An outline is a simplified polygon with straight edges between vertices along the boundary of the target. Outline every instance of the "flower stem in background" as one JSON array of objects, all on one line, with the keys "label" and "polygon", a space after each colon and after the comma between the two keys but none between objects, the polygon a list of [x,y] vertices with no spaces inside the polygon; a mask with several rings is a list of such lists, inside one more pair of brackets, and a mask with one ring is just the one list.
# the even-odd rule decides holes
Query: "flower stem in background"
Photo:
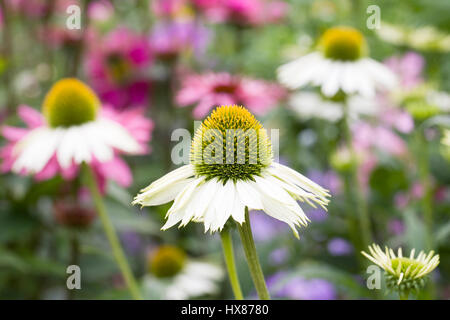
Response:
[{"label": "flower stem in background", "polygon": [[[2,76],[5,93],[7,99],[6,104],[8,113],[13,113],[15,109],[15,100],[14,89],[12,85],[13,81],[13,76],[14,72],[13,67],[13,52],[12,29],[12,22],[11,15],[9,12],[9,7],[7,1],[0,1],[0,8],[3,13],[3,20],[2,33],[0,57],[0,73]],[[2,72],[3,67],[4,69],[2,74]]]},{"label": "flower stem in background", "polygon": [[89,22],[88,7],[91,0],[83,0],[83,6],[82,17],[84,18],[85,22],[81,29],[81,36],[75,48],[71,54],[69,58],[69,62],[68,75],[73,77],[77,77],[82,63],[82,58],[86,40],[87,30],[89,26],[90,20]]},{"label": "flower stem in background", "polygon": [[243,300],[243,296],[240,285],[236,268],[232,241],[231,234],[228,228],[226,228],[220,233],[225,260],[230,281],[233,292],[236,300]]},{"label": "flower stem in background", "polygon": [[348,107],[345,105],[344,112],[344,117],[343,121],[346,146],[350,154],[351,161],[351,165],[349,177],[345,180],[348,185],[346,189],[348,194],[349,199],[348,203],[351,207],[350,210],[355,210],[357,214],[359,235],[358,238],[361,243],[356,247],[359,249],[364,248],[372,242],[372,236],[371,225],[368,211],[368,207],[365,196],[361,190],[358,178],[358,167],[356,159],[356,153],[354,149],[352,135],[349,123]]},{"label": "flower stem in background", "polygon": [[[71,234],[70,235],[70,265],[79,265],[80,247],[80,245],[77,232],[72,230]],[[78,290],[68,290],[67,297],[68,300],[74,300],[75,296],[75,292]]]},{"label": "flower stem in background", "polygon": [[260,265],[255,246],[252,234],[248,210],[246,206],[245,211],[245,222],[240,225],[238,223],[238,228],[243,246],[249,268],[256,290],[258,295],[261,300],[269,300],[270,297],[265,281],[261,266]]},{"label": "flower stem in background", "polygon": [[87,183],[91,193],[97,211],[112,249],[114,257],[120,269],[132,297],[137,300],[142,300],[142,297],[132,272],[131,271],[122,248],[114,227],[105,208],[98,186],[95,180],[94,173],[91,168],[86,165],[83,166],[86,173]]},{"label": "flower stem in background", "polygon": [[409,292],[399,292],[399,296],[400,300],[408,300]]},{"label": "flower stem in background", "polygon": [[429,165],[429,156],[428,145],[424,135],[423,129],[419,127],[416,132],[417,150],[416,152],[418,161],[418,171],[420,182],[423,188],[423,195],[421,198],[421,202],[426,230],[425,241],[425,245],[428,250],[431,250],[433,247],[433,204],[431,182],[430,177],[431,177]]}]

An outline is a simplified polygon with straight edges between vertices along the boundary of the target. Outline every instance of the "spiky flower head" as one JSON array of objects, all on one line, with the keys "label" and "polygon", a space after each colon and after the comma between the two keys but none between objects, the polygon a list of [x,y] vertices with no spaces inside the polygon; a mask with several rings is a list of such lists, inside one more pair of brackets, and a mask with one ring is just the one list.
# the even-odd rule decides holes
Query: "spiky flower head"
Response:
[{"label": "spiky flower head", "polygon": [[327,30],[320,39],[319,46],[325,57],[335,60],[350,61],[355,61],[367,55],[368,49],[365,39],[361,32],[353,28],[340,26],[341,27],[334,27]]},{"label": "spiky flower head", "polygon": [[254,176],[259,176],[262,170],[270,165],[272,161],[272,150],[270,141],[265,130],[260,123],[248,110],[241,106],[233,105],[217,107],[207,119],[206,118],[196,132],[192,142],[190,162],[194,167],[196,175],[206,177],[206,180],[216,178],[225,183],[230,180],[234,181],[241,180],[254,180]]},{"label": "spiky flower head", "polygon": [[67,127],[84,124],[85,123],[96,119],[97,112],[100,106],[100,102],[96,94],[86,85],[82,82],[74,78],[67,78],[58,81],[54,84],[47,94],[43,103],[43,112],[50,127]]},{"label": "spiky flower head", "polygon": [[433,271],[439,264],[439,256],[432,251],[427,254],[422,250],[416,257],[415,254],[415,249],[412,249],[409,256],[403,256],[402,249],[399,247],[397,254],[391,249],[385,246],[385,252],[377,244],[371,244],[373,245],[368,247],[370,254],[365,252],[361,252],[365,257],[385,270],[387,287],[400,293],[408,293],[411,291],[419,291],[425,286],[427,275]]}]

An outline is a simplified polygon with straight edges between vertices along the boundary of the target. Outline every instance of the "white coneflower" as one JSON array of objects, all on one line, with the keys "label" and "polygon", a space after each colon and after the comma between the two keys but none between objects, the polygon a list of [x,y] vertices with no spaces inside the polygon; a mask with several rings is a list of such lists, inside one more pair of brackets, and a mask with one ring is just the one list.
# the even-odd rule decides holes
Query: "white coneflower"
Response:
[{"label": "white coneflower", "polygon": [[245,209],[263,210],[267,214],[289,225],[298,238],[297,226],[306,226],[309,220],[297,202],[306,202],[313,206],[315,203],[325,208],[328,202],[328,191],[294,170],[278,163],[272,162],[272,151],[270,141],[265,130],[249,111],[242,107],[234,105],[219,107],[205,120],[197,131],[192,141],[190,163],[169,173],[141,191],[135,198],[133,203],[148,206],[160,205],[175,200],[167,215],[167,223],[161,228],[165,230],[180,222],[180,228],[191,221],[203,223],[205,231],[221,231],[230,217],[241,225],[245,220]]},{"label": "white coneflower", "polygon": [[424,287],[426,281],[425,277],[435,269],[439,263],[439,255],[435,255],[433,250],[426,254],[423,250],[415,257],[415,249],[412,249],[409,256],[403,256],[402,249],[398,248],[397,256],[392,249],[385,247],[385,252],[378,245],[374,244],[369,248],[370,255],[365,252],[361,252],[365,257],[385,270],[386,274],[386,281],[388,288],[398,291],[401,295],[404,294],[408,295],[410,291],[418,291]]},{"label": "white coneflower", "polygon": [[56,82],[46,96],[43,105],[43,113],[47,122],[31,129],[14,147],[13,153],[14,159],[12,170],[17,173],[24,172],[34,174],[41,172],[49,163],[55,157],[59,166],[64,170],[83,163],[90,163],[94,161],[105,162],[113,159],[116,151],[128,153],[141,153],[144,149],[134,137],[119,123],[101,115],[101,104],[95,93],[87,86],[77,79],[67,78]]},{"label": "white coneflower", "polygon": [[150,274],[144,279],[144,287],[148,287],[148,293],[151,298],[157,281],[163,288],[163,297],[166,299],[182,300],[215,294],[220,290],[219,283],[223,278],[224,274],[221,268],[214,263],[192,259],[181,249],[173,246],[165,245],[156,249],[149,257],[149,270]]},{"label": "white coneflower", "polygon": [[347,94],[358,94],[369,97],[373,97],[377,89],[382,88],[390,89],[395,86],[396,80],[395,75],[385,66],[367,56],[368,48],[363,35],[358,31],[349,27],[335,27],[329,29],[324,33],[319,42],[319,51],[315,51],[279,67],[278,72],[278,78],[280,82],[290,89],[296,89],[310,84],[314,86],[319,86],[323,94],[329,97],[336,95],[340,90]]}]

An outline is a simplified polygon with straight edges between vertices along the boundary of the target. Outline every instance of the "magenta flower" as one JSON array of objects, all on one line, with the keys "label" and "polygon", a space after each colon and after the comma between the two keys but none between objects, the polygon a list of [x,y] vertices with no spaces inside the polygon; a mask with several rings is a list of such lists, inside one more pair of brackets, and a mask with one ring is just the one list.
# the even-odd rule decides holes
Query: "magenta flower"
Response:
[{"label": "magenta flower", "polygon": [[191,50],[194,52],[196,57],[203,55],[209,41],[210,35],[209,30],[202,25],[194,21],[183,20],[181,21],[165,21],[157,23],[153,28],[152,33],[150,36],[150,45],[155,55],[162,59],[169,59],[176,58],[181,52]]},{"label": "magenta flower", "polygon": [[285,95],[285,90],[276,84],[261,80],[244,77],[236,76],[224,72],[222,73],[210,73],[199,75],[188,75],[182,81],[181,88],[176,96],[176,101],[179,106],[184,107],[191,105],[195,105],[193,112],[195,118],[202,118],[208,114],[212,108],[222,105],[230,105],[234,104],[243,105],[255,114],[260,115],[275,107],[278,103]]},{"label": "magenta flower", "polygon": [[[132,181],[131,171],[125,161],[120,158],[120,154],[143,154],[149,152],[147,145],[153,125],[152,121],[144,117],[142,108],[119,112],[107,106],[98,108],[93,118],[90,104],[86,103],[86,110],[77,109],[78,113],[85,111],[90,118],[76,118],[71,111],[63,110],[61,106],[71,107],[70,103],[59,103],[66,93],[89,96],[91,91],[76,79],[63,79],[55,84],[44,102],[44,115],[29,106],[20,106],[17,113],[27,126],[26,128],[3,126],[1,132],[4,137],[8,142],[0,151],[0,156],[3,160],[0,168],[2,172],[12,171],[22,175],[34,175],[36,180],[47,180],[59,174],[66,180],[70,180],[76,177],[82,163],[87,163],[94,169],[99,185],[103,190],[106,180],[110,179],[125,187],[129,186]],[[78,102],[88,101],[72,95],[72,99]],[[77,123],[68,123],[68,119],[78,119]]]},{"label": "magenta flower", "polygon": [[249,0],[248,0],[191,0],[197,9],[203,13],[210,21],[216,23],[231,22],[240,25],[261,25],[263,24],[277,22],[283,18],[287,11],[287,4],[282,1]]},{"label": "magenta flower", "polygon": [[150,81],[146,70],[150,65],[152,61],[152,57],[148,41],[145,37],[128,29],[122,27],[113,31],[104,38],[93,41],[87,56],[86,70],[89,80],[93,87],[99,95],[102,101],[115,107],[122,110],[129,107],[142,107],[148,105],[150,86]]}]

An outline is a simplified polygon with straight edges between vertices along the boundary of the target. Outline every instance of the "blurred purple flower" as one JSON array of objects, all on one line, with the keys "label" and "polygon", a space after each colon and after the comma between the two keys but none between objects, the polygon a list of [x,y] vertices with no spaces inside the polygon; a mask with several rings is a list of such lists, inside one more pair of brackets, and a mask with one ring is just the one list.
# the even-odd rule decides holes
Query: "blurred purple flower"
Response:
[{"label": "blurred purple flower", "polygon": [[288,4],[282,1],[262,0],[191,0],[197,9],[201,11],[211,22],[216,23],[230,22],[240,25],[252,25],[254,26],[278,22],[283,19],[287,12]]},{"label": "blurred purple flower", "polygon": [[336,237],[336,238],[331,239],[328,243],[327,248],[330,254],[337,256],[347,255],[351,253],[353,249],[352,245],[346,240],[345,239]]},{"label": "blurred purple flower", "polygon": [[391,233],[395,235],[399,235],[403,234],[405,230],[405,226],[402,220],[398,219],[391,219],[388,224],[388,229]]},{"label": "blurred purple flower", "polygon": [[150,45],[155,55],[163,59],[169,59],[174,58],[183,51],[192,50],[196,57],[203,55],[210,38],[210,33],[208,29],[196,21],[181,20],[183,21],[165,21],[157,23],[153,28],[153,30],[150,36]]},{"label": "blurred purple flower", "polygon": [[341,182],[339,176],[332,170],[323,171],[317,170],[312,170],[308,171],[307,177],[316,183],[322,186],[330,191],[332,195],[335,195],[341,192]]},{"label": "blurred purple flower", "polygon": [[256,241],[266,241],[271,239],[277,235],[286,232],[291,229],[284,223],[278,220],[274,219],[267,215],[257,211],[250,211],[250,219],[251,221],[253,234]]},{"label": "blurred purple flower", "polygon": [[272,276],[267,279],[267,285],[273,296],[280,298],[287,298],[301,300],[333,300],[337,298],[336,290],[333,284],[326,280],[317,278],[306,279],[299,277],[292,278],[279,289],[277,287],[280,281],[284,278],[285,274],[280,272]]},{"label": "blurred purple flower", "polygon": [[139,234],[136,233],[131,231],[126,231],[128,232],[123,232],[121,235],[121,239],[127,252],[129,252],[133,254],[138,253],[142,248],[143,243],[141,238],[140,238]]},{"label": "blurred purple flower", "polygon": [[270,253],[269,258],[270,262],[274,265],[279,265],[284,263],[289,257],[289,251],[287,248],[283,247],[284,248],[278,248],[274,250]]}]

